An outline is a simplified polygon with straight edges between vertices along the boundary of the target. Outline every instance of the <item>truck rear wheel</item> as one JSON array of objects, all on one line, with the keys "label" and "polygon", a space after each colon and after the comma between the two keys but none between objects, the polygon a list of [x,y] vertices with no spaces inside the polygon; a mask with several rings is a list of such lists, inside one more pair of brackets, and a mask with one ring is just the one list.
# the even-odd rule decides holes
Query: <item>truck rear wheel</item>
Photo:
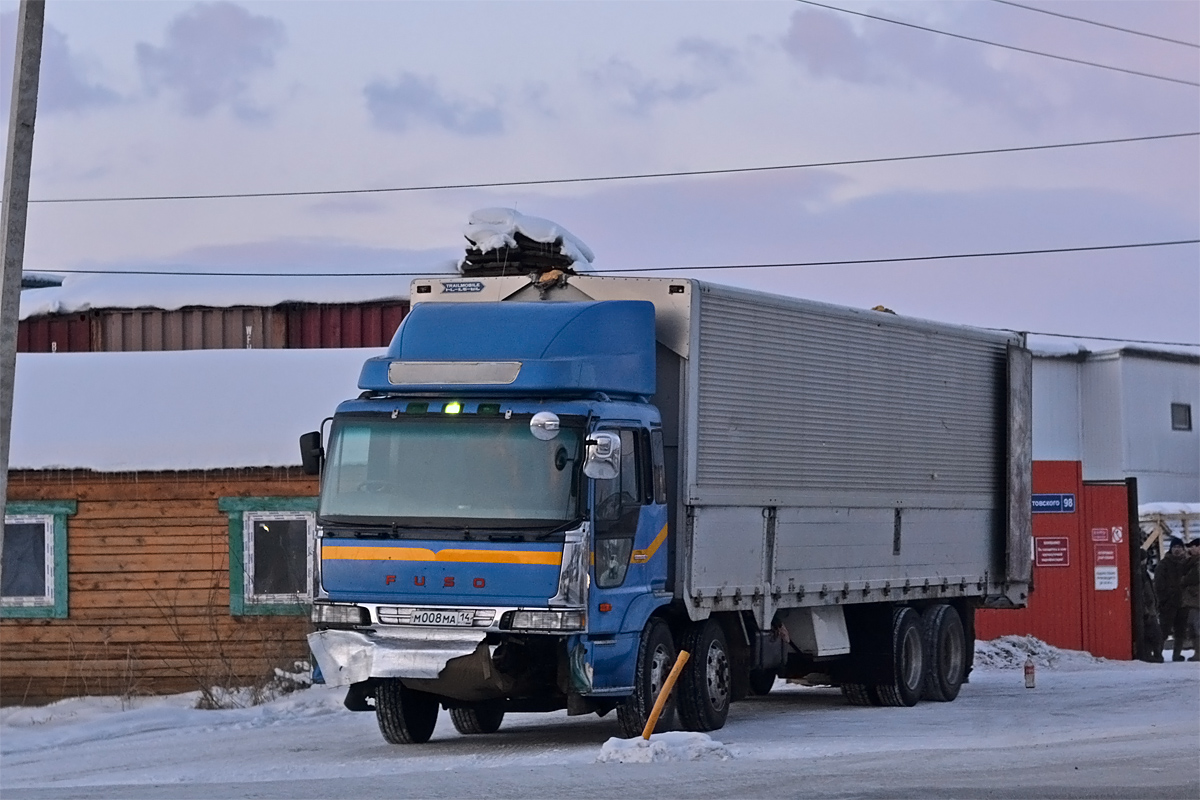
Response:
[{"label": "truck rear wheel", "polygon": [[482,702],[463,707],[450,709],[450,716],[455,729],[460,733],[466,735],[494,733],[500,728],[505,714],[503,708],[496,703]]},{"label": "truck rear wheel", "polygon": [[861,683],[842,683],[841,690],[843,695],[851,705],[862,706],[875,706],[880,705],[878,696],[874,691],[872,686]]},{"label": "truck rear wheel", "polygon": [[[669,627],[660,618],[652,618],[647,624],[641,635],[634,678],[634,692],[617,706],[617,717],[624,738],[635,738],[642,734],[658,695],[676,659],[676,651]],[[666,726],[674,710],[677,692],[672,692],[660,716],[655,730]]]},{"label": "truck rear wheel", "polygon": [[680,720],[685,730],[702,732],[720,729],[724,724],[728,715],[732,692],[731,669],[726,640],[723,630],[716,620],[710,618],[703,622],[690,624],[685,633],[680,647],[691,654],[680,678],[679,709]]},{"label": "truck rear wheel", "polygon": [[967,659],[965,631],[960,617],[955,608],[947,604],[938,604],[927,609],[922,615],[922,625],[928,657],[928,666],[924,688],[922,695],[923,699],[945,702],[953,701],[958,695],[966,673]]},{"label": "truck rear wheel", "polygon": [[888,659],[883,663],[880,678],[873,688],[882,706],[914,706],[920,698],[924,687],[926,674],[925,640],[922,634],[920,615],[911,607],[898,607],[893,610]]},{"label": "truck rear wheel", "polygon": [[399,678],[380,679],[375,691],[375,706],[378,725],[385,739],[392,744],[420,744],[429,740],[435,727],[440,705],[436,696],[406,688]]}]

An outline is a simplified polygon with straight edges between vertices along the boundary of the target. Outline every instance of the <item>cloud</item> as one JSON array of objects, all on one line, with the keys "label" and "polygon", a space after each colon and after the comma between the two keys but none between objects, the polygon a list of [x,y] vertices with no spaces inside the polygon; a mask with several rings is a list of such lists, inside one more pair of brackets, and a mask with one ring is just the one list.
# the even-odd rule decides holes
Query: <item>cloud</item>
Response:
[{"label": "cloud", "polygon": [[377,128],[396,133],[403,133],[418,122],[430,123],[456,133],[471,136],[497,134],[504,130],[504,119],[499,107],[480,104],[447,95],[441,91],[435,79],[404,72],[394,81],[374,80],[363,89],[372,122]]},{"label": "cloud", "polygon": [[187,116],[202,117],[225,105],[239,118],[246,120],[262,119],[268,112],[254,104],[250,97],[250,81],[256,75],[269,70],[274,66],[276,54],[285,41],[284,25],[271,17],[253,15],[231,2],[199,3],[174,19],[167,28],[166,44],[162,48],[139,42],[136,48],[137,63],[144,82],[151,92],[164,91],[174,96]]},{"label": "cloud", "polygon": [[658,106],[665,103],[677,104],[697,100],[716,91],[718,87],[716,82],[710,79],[683,79],[667,82],[645,77],[637,67],[622,59],[612,58],[600,67],[585,74],[594,85],[615,94],[617,105],[627,112],[637,116],[645,115]]},{"label": "cloud", "polygon": [[993,66],[987,58],[991,50],[981,45],[944,39],[928,33],[876,22],[857,27],[846,17],[831,11],[805,8],[793,13],[789,29],[782,39],[783,50],[814,77],[834,79],[869,86],[925,84],[935,86],[969,103],[985,104],[1001,102],[1026,118],[1049,110],[1049,104],[1031,80]]},{"label": "cloud", "polygon": [[[38,112],[48,114],[59,112],[79,112],[92,108],[111,105],[121,100],[117,93],[101,84],[89,79],[85,62],[71,53],[66,35],[49,24],[44,26],[38,97]],[[16,34],[18,19],[16,11],[0,15],[0,60],[3,64],[3,71],[0,75],[0,103],[7,113],[11,103],[12,69],[15,56]]]}]

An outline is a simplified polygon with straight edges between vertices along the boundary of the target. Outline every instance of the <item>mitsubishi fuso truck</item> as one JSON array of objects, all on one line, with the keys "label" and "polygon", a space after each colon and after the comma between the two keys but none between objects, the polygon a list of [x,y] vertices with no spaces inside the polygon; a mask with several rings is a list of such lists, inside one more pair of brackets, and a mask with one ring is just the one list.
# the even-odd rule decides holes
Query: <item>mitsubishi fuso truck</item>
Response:
[{"label": "mitsubishi fuso truck", "polygon": [[955,699],[972,668],[975,609],[1024,607],[1031,586],[1031,358],[1021,335],[955,326],[681,279],[607,277],[558,271],[538,276],[452,277],[414,280],[410,309],[385,354],[365,361],[356,397],[339,404],[328,427],[301,437],[305,468],[321,474],[311,648],[326,683],[347,688],[346,706],[374,713],[389,743],[427,742],[443,707],[462,734],[492,733],[508,712],[615,713],[625,737],[639,734],[680,649],[691,653],[663,718],[691,732],[721,729],[733,701],[769,691],[776,678],[820,677],[854,704],[896,706]]}]

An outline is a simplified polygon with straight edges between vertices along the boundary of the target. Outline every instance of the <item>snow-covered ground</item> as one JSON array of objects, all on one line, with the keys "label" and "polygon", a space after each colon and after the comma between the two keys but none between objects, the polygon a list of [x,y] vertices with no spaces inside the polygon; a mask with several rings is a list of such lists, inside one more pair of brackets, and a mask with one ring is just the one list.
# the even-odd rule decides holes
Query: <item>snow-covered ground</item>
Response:
[{"label": "snow-covered ground", "polygon": [[[608,740],[619,735],[614,715],[567,718],[564,714],[511,714],[497,735],[466,737],[455,732],[445,711],[430,744],[397,748],[382,741],[372,714],[347,712],[341,705],[343,691],[320,686],[295,692],[258,707],[219,711],[194,710],[195,695],[137,699],[81,698],[44,707],[0,709],[0,791],[4,798],[381,797],[744,797],[749,796],[862,797],[1200,797],[1200,663],[1106,662],[1018,636],[978,645],[976,672],[953,704],[922,703],[912,709],[847,706],[837,689],[778,683],[770,696],[735,704],[726,727],[710,735],[656,735],[656,755],[631,753],[628,746]],[[1025,689],[1021,667],[1030,653],[1037,664],[1037,688]]]}]

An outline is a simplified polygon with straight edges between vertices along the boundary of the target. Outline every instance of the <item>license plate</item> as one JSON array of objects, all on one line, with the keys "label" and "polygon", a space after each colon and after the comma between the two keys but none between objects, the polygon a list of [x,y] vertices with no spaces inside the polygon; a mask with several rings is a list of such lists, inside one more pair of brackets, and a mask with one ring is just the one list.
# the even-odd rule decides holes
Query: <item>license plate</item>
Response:
[{"label": "license plate", "polygon": [[415,609],[412,613],[409,624],[420,625],[451,626],[472,626],[474,621],[474,610],[421,609]]}]

